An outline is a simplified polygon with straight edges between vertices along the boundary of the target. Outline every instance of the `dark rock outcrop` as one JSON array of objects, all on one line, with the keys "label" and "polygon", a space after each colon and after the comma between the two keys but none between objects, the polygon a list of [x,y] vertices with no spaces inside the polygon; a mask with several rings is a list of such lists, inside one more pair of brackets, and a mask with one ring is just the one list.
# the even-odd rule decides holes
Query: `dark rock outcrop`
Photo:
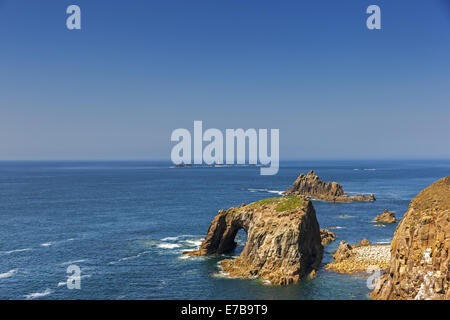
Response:
[{"label": "dark rock outcrop", "polygon": [[396,223],[397,221],[397,220],[394,213],[385,209],[386,210],[383,210],[382,214],[379,215],[372,220],[375,222],[379,222],[388,224],[391,223]]},{"label": "dark rock outcrop", "polygon": [[323,253],[319,227],[312,202],[306,197],[289,196],[262,200],[245,206],[221,210],[211,223],[205,239],[198,250],[187,254],[192,255],[209,255],[226,253],[235,248],[234,238],[240,229],[244,229],[247,234],[247,240],[240,257],[221,261],[222,271],[232,277],[253,278],[257,277],[273,284],[284,285],[295,283],[304,277],[313,275],[320,265]]},{"label": "dark rock outcrop", "polygon": [[450,299],[449,249],[450,245],[450,176],[434,183],[422,191],[412,200],[408,209],[395,232],[391,246],[391,257],[388,269],[382,276],[378,286],[371,295],[376,299]]},{"label": "dark rock outcrop", "polygon": [[326,245],[334,241],[335,241],[336,237],[335,233],[332,232],[326,229],[321,228],[320,231],[321,241],[322,245]]},{"label": "dark rock outcrop", "polygon": [[303,195],[320,200],[339,202],[368,201],[375,201],[375,198],[373,194],[369,195],[370,196],[362,195],[348,196],[343,190],[342,186],[336,182],[324,182],[318,177],[314,171],[310,171],[307,175],[303,173],[296,179],[291,188],[290,188],[284,193],[288,194]]}]

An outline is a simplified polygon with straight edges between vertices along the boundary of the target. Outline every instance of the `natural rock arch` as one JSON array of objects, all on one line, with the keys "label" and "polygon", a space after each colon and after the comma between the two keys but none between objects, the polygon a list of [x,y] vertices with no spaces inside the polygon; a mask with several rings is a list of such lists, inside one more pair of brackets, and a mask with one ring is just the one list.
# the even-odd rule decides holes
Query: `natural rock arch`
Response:
[{"label": "natural rock arch", "polygon": [[209,227],[207,235],[199,250],[188,253],[192,255],[205,255],[222,254],[232,250],[236,247],[235,236],[241,228],[247,233],[247,241],[239,258],[220,261],[223,272],[228,273],[233,277],[251,278],[256,277],[269,281],[274,284],[288,284],[295,283],[303,277],[315,272],[319,266],[323,255],[323,248],[321,243],[320,230],[316,217],[314,208],[310,200],[305,197],[291,196],[267,199],[244,206],[219,211]]}]

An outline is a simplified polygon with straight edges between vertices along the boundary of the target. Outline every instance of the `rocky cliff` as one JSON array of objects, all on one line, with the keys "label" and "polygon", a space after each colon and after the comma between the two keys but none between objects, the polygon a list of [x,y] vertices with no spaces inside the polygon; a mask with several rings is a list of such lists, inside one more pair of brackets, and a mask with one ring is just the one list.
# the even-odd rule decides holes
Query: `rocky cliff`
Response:
[{"label": "rocky cliff", "polygon": [[314,171],[310,171],[307,175],[303,173],[296,179],[291,188],[286,191],[286,194],[304,195],[310,197],[320,200],[339,202],[368,201],[375,201],[374,195],[372,194],[368,196],[364,195],[349,196],[343,191],[343,187],[336,182],[324,182],[318,177]]},{"label": "rocky cliff", "polygon": [[247,240],[240,257],[221,261],[222,271],[232,277],[253,278],[257,277],[273,284],[284,285],[295,283],[305,276],[312,276],[320,265],[323,253],[319,226],[314,208],[311,201],[307,197],[293,196],[288,196],[261,200],[251,204],[225,210],[221,210],[211,223],[206,236],[199,249],[188,254],[193,255],[205,255],[220,254],[228,252],[235,248],[236,244],[234,240],[237,233],[240,229],[244,229],[247,234]]},{"label": "rocky cliff", "polygon": [[408,209],[395,232],[391,246],[391,256],[389,267],[380,279],[379,287],[371,294],[374,299],[450,299],[449,249],[450,245],[450,176],[436,182],[421,192],[412,200]]}]

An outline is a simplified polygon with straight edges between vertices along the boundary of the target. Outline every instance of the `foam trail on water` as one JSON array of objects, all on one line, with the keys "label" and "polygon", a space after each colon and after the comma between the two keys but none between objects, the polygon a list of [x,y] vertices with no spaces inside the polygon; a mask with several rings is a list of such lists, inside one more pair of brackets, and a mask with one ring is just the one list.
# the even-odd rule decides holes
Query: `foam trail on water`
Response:
[{"label": "foam trail on water", "polygon": [[179,244],[165,243],[160,243],[162,244],[158,244],[157,247],[165,249],[172,249],[180,247],[180,245]]},{"label": "foam trail on water", "polygon": [[34,299],[42,297],[49,295],[53,292],[51,289],[47,288],[45,291],[41,292],[31,293],[32,294],[25,295],[25,297],[27,300]]},{"label": "foam trail on water", "polygon": [[251,188],[247,188],[246,190],[250,192],[257,192],[270,193],[282,195],[284,194],[284,191],[275,190],[271,190],[264,188],[265,189]]},{"label": "foam trail on water", "polygon": [[23,249],[18,249],[7,251],[2,252],[2,254],[8,254],[22,252],[33,250],[30,248],[25,248]]},{"label": "foam trail on water", "polygon": [[151,251],[144,251],[134,256],[132,256],[121,258],[119,260],[108,263],[110,264],[114,264],[124,261],[135,259],[140,257],[150,252]]},{"label": "foam trail on water", "polygon": [[13,269],[9,271],[4,273],[0,273],[0,279],[7,278],[12,276],[18,272],[18,269]]},{"label": "foam trail on water", "polygon": [[62,266],[67,265],[75,264],[77,263],[81,263],[86,261],[86,259],[79,259],[81,260],[77,260],[69,261],[61,263]]},{"label": "foam trail on water", "polygon": [[43,243],[39,245],[43,247],[48,247],[54,244],[53,242],[46,242],[48,243]]}]

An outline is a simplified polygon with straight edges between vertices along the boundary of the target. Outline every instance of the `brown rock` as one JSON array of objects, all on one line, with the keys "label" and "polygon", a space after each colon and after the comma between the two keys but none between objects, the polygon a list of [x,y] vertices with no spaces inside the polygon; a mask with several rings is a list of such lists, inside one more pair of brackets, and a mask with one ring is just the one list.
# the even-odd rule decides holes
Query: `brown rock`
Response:
[{"label": "brown rock", "polygon": [[385,209],[386,210],[383,210],[382,214],[379,215],[373,219],[374,222],[389,223],[396,223],[397,221],[397,220],[394,213]]},{"label": "brown rock", "polygon": [[373,194],[368,196],[364,195],[348,196],[343,190],[342,186],[336,182],[324,182],[317,176],[315,172],[311,170],[307,175],[303,173],[296,179],[291,188],[286,191],[286,194],[304,195],[310,197],[321,200],[336,202],[370,201],[369,202],[375,201],[375,198]]},{"label": "brown rock", "polygon": [[191,255],[209,255],[226,253],[234,249],[236,233],[243,228],[247,234],[247,240],[240,257],[221,261],[222,271],[232,277],[253,278],[258,277],[274,284],[285,285],[298,282],[302,278],[309,275],[319,267],[323,253],[319,228],[314,208],[311,201],[307,197],[291,196],[260,200],[243,207],[221,210],[211,223],[206,237],[198,251],[187,253]]},{"label": "brown rock", "polygon": [[382,276],[378,287],[371,294],[374,299],[450,299],[449,269],[450,227],[450,177],[446,177],[434,183],[422,191],[412,200],[408,209],[395,232],[391,247],[391,257],[388,269]]},{"label": "brown rock", "polygon": [[352,245],[342,240],[337,250],[333,257],[334,261],[325,266],[326,269],[341,273],[345,273],[366,272],[369,267],[373,267],[375,266],[381,269],[385,269],[388,265],[390,256],[389,249],[391,248],[387,245]]},{"label": "brown rock", "polygon": [[365,238],[360,241],[358,241],[358,244],[362,246],[367,246],[371,245],[371,242]]},{"label": "brown rock", "polygon": [[321,241],[322,245],[326,245],[332,242],[336,239],[336,234],[326,229],[322,229],[321,227],[320,231]]},{"label": "brown rock", "polygon": [[352,247],[350,244],[345,241],[341,241],[337,250],[333,256],[334,261],[339,262],[348,259],[352,254],[351,252],[353,248]]}]

